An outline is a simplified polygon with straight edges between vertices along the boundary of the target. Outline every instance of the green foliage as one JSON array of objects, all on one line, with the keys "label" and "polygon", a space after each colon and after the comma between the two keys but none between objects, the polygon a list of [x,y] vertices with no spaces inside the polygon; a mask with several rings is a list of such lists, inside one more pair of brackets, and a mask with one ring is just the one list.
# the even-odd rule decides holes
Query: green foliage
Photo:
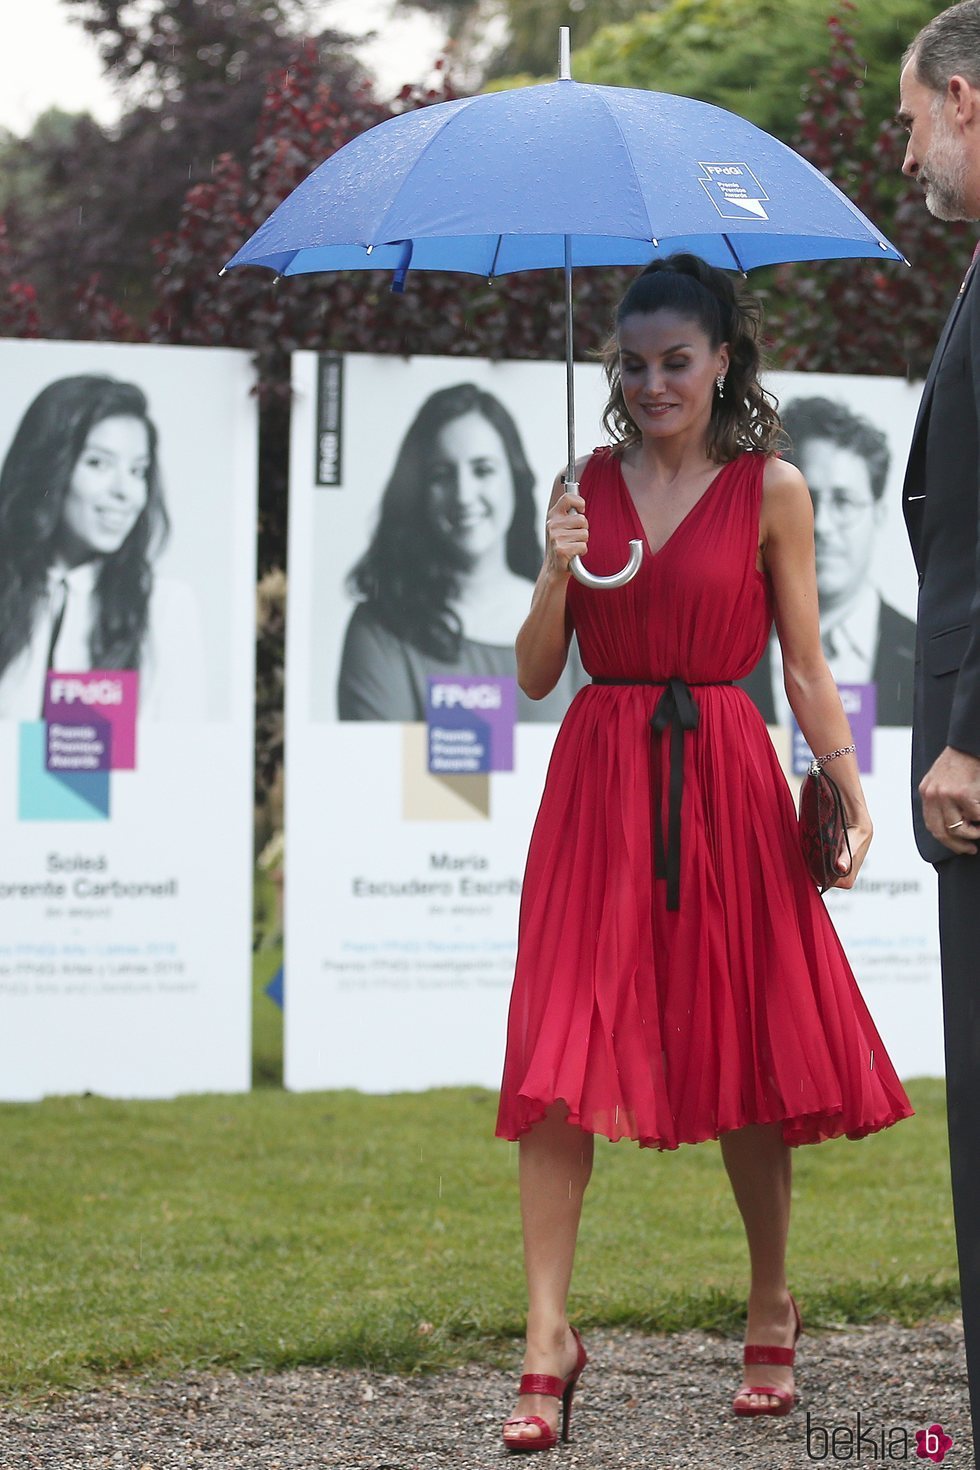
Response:
[{"label": "green foliage", "polygon": [[805,0],[672,0],[666,5],[622,25],[603,29],[584,50],[577,49],[573,73],[583,81],[651,89],[696,97],[736,111],[771,131],[793,127],[806,81],[807,56],[815,62],[826,48],[824,18],[820,7]]},{"label": "green foliage", "polygon": [[924,378],[941,324],[970,259],[970,227],[938,221],[925,209],[920,189],[900,174],[906,141],[896,125],[868,123],[864,113],[866,65],[847,26],[837,17],[828,23],[831,43],[830,60],[812,81],[793,144],[820,170],[835,181],[904,253],[914,269],[868,260],[784,266],[775,272],[767,311],[773,356],[780,366],[814,371],[885,374]]},{"label": "green foliage", "polygon": [[[495,1096],[474,1088],[375,1098],[349,1092],[290,1095],[266,1088],[243,1096],[191,1097],[155,1104],[84,1097],[0,1107],[5,1186],[0,1206],[0,1294],[4,1303],[0,1390],[31,1393],[140,1369],[163,1373],[216,1364],[245,1368],[333,1362],[411,1371],[487,1354],[522,1327],[524,1304],[514,1147],[493,1139]],[[790,1269],[809,1325],[894,1315],[905,1321],[952,1311],[957,1290],[941,1083],[921,1082],[910,1088],[919,1116],[858,1144],[842,1141],[797,1151]],[[571,1301],[577,1322],[669,1330],[691,1326],[736,1331],[744,1311],[745,1243],[715,1144],[661,1155],[599,1144]]]},{"label": "green foliage", "polygon": [[[214,94],[217,89],[263,85],[265,78],[301,36],[314,34],[317,7],[312,0],[237,0],[233,7],[221,0],[102,0],[61,0],[71,17],[95,40],[106,72],[122,84],[133,84],[142,100],[158,105],[166,99],[186,99],[206,88]],[[347,42],[351,38],[334,31],[321,31],[320,42]]]},{"label": "green foliage", "polygon": [[30,136],[32,146],[26,148],[25,140],[6,130],[0,131],[0,211],[7,212],[12,206],[22,208],[29,217],[42,215],[52,202],[44,193],[45,185],[53,182],[46,178],[43,159],[48,152],[65,150],[74,146],[76,133],[84,124],[82,117],[52,107],[38,117]]},{"label": "green foliage", "polygon": [[[115,128],[102,128],[86,115],[45,114],[27,138],[0,144],[4,181],[0,186],[0,210],[6,214],[12,255],[22,273],[37,287],[46,332],[53,336],[133,337],[136,319],[145,326],[155,304],[152,242],[175,226],[187,188],[210,178],[217,158],[226,153],[244,162],[253,143],[269,80],[286,70],[303,34],[338,99],[366,82],[342,36],[303,25],[310,7],[306,0],[249,0],[233,5],[216,0],[62,0],[98,43],[107,72],[130,102]],[[125,315],[117,318],[101,299],[103,292]],[[86,290],[96,296],[93,304],[83,300]]]},{"label": "green foliage", "polygon": [[875,4],[847,7],[830,0],[671,0],[656,9],[646,9],[623,24],[604,26],[584,48],[576,45],[573,70],[577,80],[686,94],[732,110],[789,142],[812,71],[825,66],[828,18],[843,14],[868,65],[864,85],[864,114],[876,123],[895,114],[900,58],[913,35],[938,11],[944,8],[943,0],[875,0]]},{"label": "green foliage", "polygon": [[33,285],[18,278],[12,258],[5,220],[0,216],[0,336],[32,338],[40,335],[40,322],[37,306],[37,293]]}]

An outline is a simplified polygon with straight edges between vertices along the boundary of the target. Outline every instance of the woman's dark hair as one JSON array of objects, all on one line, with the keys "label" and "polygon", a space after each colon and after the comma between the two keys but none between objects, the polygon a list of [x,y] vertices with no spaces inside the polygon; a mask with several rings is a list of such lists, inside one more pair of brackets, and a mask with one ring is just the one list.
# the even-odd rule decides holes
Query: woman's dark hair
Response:
[{"label": "woman's dark hair", "polygon": [[0,675],[28,643],[39,600],[46,586],[47,571],[54,559],[65,501],[76,464],[93,427],[109,417],[137,417],[147,428],[149,451],[146,504],[121,548],[103,559],[96,585],[96,611],[89,645],[92,668],[138,668],[148,624],[148,608],[152,585],[151,555],[162,546],[169,528],[159,474],[156,428],[149,416],[146,397],[136,385],[88,373],[52,381],[30,404],[19,425],[0,471]]},{"label": "woman's dark hair", "polygon": [[616,310],[615,330],[602,355],[610,390],[602,421],[619,452],[640,441],[642,435],[627,411],[620,380],[618,331],[626,317],[670,309],[698,323],[714,349],[727,342],[730,358],[723,398],[713,394],[707,449],[709,457],[722,464],[748,449],[772,453],[780,447],[781,433],[775,399],[758,382],[762,364],[758,340],[761,318],[760,305],[751,297],[737,294],[729,275],[691,254],[679,253],[651,262],[631,284]]},{"label": "woman's dark hair", "polygon": [[471,567],[471,558],[458,544],[451,530],[435,516],[430,477],[437,435],[446,425],[468,413],[477,412],[500,434],[514,485],[514,513],[506,535],[505,556],[509,570],[533,582],[541,566],[542,550],[536,531],[536,509],[533,494],[534,480],[513,418],[496,397],[467,382],[434,392],[420,408],[403,441],[382,498],[376,528],[369,547],[348,576],[348,588],[370,604],[372,612],[387,630],[435,658],[451,661],[457,659],[464,630],[450,604],[459,591],[460,579]]}]

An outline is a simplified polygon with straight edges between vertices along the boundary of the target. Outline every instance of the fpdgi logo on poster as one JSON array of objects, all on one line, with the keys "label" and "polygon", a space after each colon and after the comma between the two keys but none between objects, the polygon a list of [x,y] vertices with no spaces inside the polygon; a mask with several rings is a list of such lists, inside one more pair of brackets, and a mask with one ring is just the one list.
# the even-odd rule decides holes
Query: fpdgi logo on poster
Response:
[{"label": "fpdgi logo on poster", "polygon": [[429,676],[427,693],[428,771],[434,775],[465,775],[514,770],[514,730],[516,719],[516,681],[513,676],[467,676],[463,677]]},{"label": "fpdgi logo on poster", "polygon": [[21,820],[96,820],[109,818],[110,771],[135,770],[139,673],[132,670],[95,670],[79,673],[49,672],[46,677],[43,720],[20,725],[19,815]]}]

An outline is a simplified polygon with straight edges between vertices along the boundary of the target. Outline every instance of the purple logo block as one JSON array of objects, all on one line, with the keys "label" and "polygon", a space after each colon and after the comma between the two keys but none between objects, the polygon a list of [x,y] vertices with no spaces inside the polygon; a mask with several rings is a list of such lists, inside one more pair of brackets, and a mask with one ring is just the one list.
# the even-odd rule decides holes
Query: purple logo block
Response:
[{"label": "purple logo block", "polygon": [[46,769],[58,773],[103,770],[134,770],[136,766],[136,725],[139,677],[138,672],[129,670],[95,670],[81,673],[48,672],[46,679],[44,717],[47,726]]},{"label": "purple logo block", "polygon": [[83,772],[109,772],[112,768],[112,724],[99,715],[89,712],[84,722],[75,718],[65,722],[55,719],[46,721],[45,768],[50,774],[65,774]]},{"label": "purple logo block", "polygon": [[[850,723],[860,774],[870,774],[873,769],[873,735],[876,723],[876,685],[872,683],[862,684],[839,684],[838,689],[845,713]],[[805,774],[813,758],[808,746],[795,720],[792,721],[792,768],[795,775]]]},{"label": "purple logo block", "polygon": [[428,769],[432,775],[475,774],[514,770],[514,733],[517,706],[516,681],[512,676],[429,676],[427,681]]}]

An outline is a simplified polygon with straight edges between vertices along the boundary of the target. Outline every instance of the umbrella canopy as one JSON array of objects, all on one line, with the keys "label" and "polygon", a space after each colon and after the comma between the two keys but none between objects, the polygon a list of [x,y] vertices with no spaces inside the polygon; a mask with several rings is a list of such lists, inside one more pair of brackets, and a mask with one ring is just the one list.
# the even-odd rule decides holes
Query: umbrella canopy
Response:
[{"label": "umbrella canopy", "polygon": [[867,256],[902,260],[901,254],[835,186],[794,151],[745,120],[720,108],[681,96],[563,81],[441,103],[386,120],[347,144],[300,184],[227,264],[267,266],[281,275],[349,269],[435,269],[493,277],[530,268],[612,264],[646,264],[653,256],[685,249],[720,267],[745,271],[779,262]]}]

